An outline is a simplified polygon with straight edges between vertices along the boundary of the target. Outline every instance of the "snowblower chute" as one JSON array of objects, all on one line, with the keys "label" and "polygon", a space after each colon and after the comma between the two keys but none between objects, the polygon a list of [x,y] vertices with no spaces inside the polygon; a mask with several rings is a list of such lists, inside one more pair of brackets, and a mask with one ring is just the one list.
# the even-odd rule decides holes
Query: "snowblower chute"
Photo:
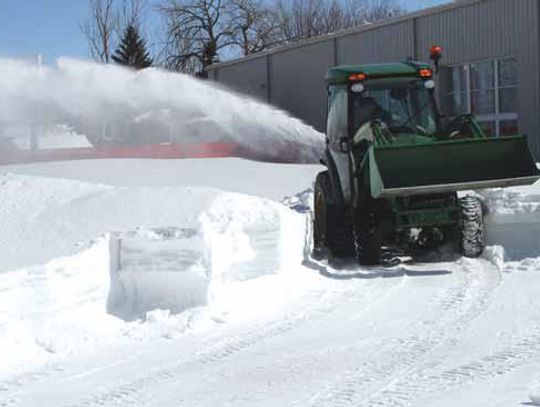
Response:
[{"label": "snowblower chute", "polygon": [[411,252],[434,248],[445,243],[459,245],[464,256],[475,257],[484,251],[482,203],[474,196],[458,197],[457,191],[532,184],[540,178],[540,174],[529,150],[525,136],[493,138],[487,136],[470,114],[449,118],[441,115],[435,102],[433,71],[429,64],[407,61],[400,63],[335,67],[329,70],[326,78],[329,100],[327,131],[327,148],[322,161],[328,169],[318,174],[315,184],[314,201],[314,254],[329,253],[332,257],[356,256],[362,264],[376,264],[388,248]]}]

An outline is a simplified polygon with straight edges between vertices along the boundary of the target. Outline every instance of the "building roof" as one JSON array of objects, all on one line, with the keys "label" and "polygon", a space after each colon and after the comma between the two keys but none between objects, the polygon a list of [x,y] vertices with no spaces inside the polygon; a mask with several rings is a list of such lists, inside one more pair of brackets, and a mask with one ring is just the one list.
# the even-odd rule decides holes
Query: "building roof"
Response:
[{"label": "building roof", "polygon": [[373,24],[369,23],[364,25],[343,30],[337,32],[319,36],[293,43],[273,48],[236,59],[214,64],[205,68],[208,72],[223,67],[254,59],[300,47],[327,41],[331,39],[374,30],[383,27],[401,23],[417,18],[431,15],[469,6],[480,2],[484,2],[487,0],[457,0],[450,2],[449,3],[438,6],[428,8],[381,21]]},{"label": "building roof", "polygon": [[429,64],[413,61],[406,61],[406,62],[374,64],[352,65],[345,65],[334,67],[329,69],[326,75],[325,80],[327,84],[340,84],[347,83],[349,75],[356,73],[362,73],[366,74],[368,78],[373,77],[379,78],[393,76],[418,76],[418,69],[430,68]]}]

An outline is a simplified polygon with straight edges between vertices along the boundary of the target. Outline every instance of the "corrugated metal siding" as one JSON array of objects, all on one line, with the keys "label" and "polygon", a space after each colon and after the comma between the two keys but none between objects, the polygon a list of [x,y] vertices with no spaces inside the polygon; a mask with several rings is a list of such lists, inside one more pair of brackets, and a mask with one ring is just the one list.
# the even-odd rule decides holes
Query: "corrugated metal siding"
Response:
[{"label": "corrugated metal siding", "polygon": [[393,62],[414,57],[414,50],[413,21],[409,20],[401,23],[385,26],[369,31],[362,32],[341,37],[337,39],[338,62],[340,64],[378,63]]},{"label": "corrugated metal siding", "polygon": [[225,66],[213,72],[218,72],[218,81],[237,91],[241,92],[265,101],[267,100],[267,92],[266,57],[263,56],[258,58],[248,60],[237,64]]},{"label": "corrugated metal siding", "polygon": [[517,23],[515,19],[517,11],[530,0],[489,0],[481,3],[462,7],[432,15],[417,18],[417,27],[419,54],[421,58],[428,58],[428,51],[431,44],[441,44],[445,50],[445,63],[461,63],[496,56],[513,54],[516,46],[515,32]]},{"label": "corrugated metal siding", "polygon": [[[520,120],[520,130],[529,136],[529,144],[538,161],[540,161],[540,79],[540,55],[539,20],[540,16],[538,0],[521,0],[519,6],[513,8],[514,20],[518,24],[509,30],[515,34],[514,52],[518,62],[518,96]],[[503,11],[510,13],[511,7]]]},{"label": "corrugated metal siding", "polygon": [[331,39],[327,41],[288,50],[271,55],[271,71],[270,75],[271,87],[271,97],[272,103],[290,112],[297,117],[313,125],[322,132],[325,126],[326,106],[326,91],[324,83],[324,77],[328,68],[334,65],[334,43]]},{"label": "corrugated metal siding", "polygon": [[[428,60],[428,48],[435,43],[444,47],[444,59],[441,63],[450,65],[514,55],[518,59],[520,129],[529,135],[531,147],[540,161],[540,0],[484,0],[463,5],[377,27],[372,30],[344,34],[335,38],[276,51],[259,58],[242,60],[213,69],[215,79],[243,92],[265,99],[269,96],[271,102],[322,130],[324,126],[326,106],[326,93],[323,80],[326,69],[336,63],[341,64],[371,63],[396,61],[417,55],[420,60]],[[271,68],[267,73],[268,64]]]}]

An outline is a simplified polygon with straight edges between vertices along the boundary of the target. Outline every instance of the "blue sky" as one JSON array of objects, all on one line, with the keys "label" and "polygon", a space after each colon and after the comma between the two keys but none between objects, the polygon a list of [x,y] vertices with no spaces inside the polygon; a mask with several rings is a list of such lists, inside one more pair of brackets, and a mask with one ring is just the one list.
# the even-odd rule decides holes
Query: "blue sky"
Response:
[{"label": "blue sky", "polygon": [[[88,0],[0,0],[0,56],[23,57],[33,58],[38,54],[43,54],[46,63],[54,63],[55,58],[62,56],[88,57],[88,51],[86,41],[80,30],[79,24],[86,16],[88,12]],[[400,0],[408,9],[414,10],[447,2],[450,0]]]}]

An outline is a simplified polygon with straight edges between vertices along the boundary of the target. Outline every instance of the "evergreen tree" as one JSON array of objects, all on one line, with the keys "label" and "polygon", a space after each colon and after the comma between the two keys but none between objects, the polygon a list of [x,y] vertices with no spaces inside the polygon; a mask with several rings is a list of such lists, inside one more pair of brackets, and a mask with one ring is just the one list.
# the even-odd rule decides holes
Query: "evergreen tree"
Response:
[{"label": "evergreen tree", "polygon": [[113,61],[121,65],[132,67],[136,69],[141,69],[146,68],[152,65],[153,61],[149,56],[144,39],[140,36],[136,27],[132,25],[127,25],[124,35],[119,45],[112,56]]}]

